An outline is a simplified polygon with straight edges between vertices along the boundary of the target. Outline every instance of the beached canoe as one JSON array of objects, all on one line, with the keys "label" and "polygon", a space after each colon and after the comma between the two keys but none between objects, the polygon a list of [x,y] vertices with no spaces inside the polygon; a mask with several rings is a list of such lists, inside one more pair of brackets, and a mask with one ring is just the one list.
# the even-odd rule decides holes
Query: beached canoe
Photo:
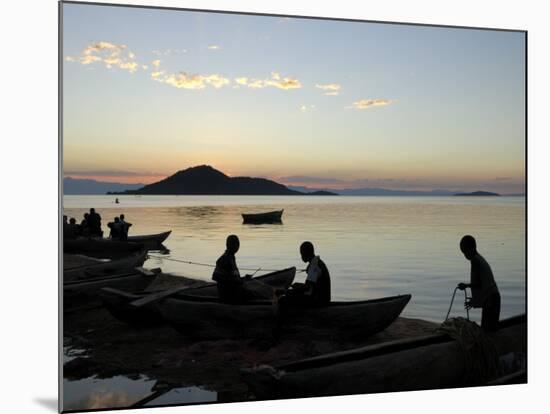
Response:
[{"label": "beached canoe", "polygon": [[[466,367],[479,367],[480,363],[475,359],[478,354],[465,352],[458,341],[444,334],[435,334],[429,336],[388,342],[347,351],[323,355],[275,367],[265,365],[241,370],[243,378],[258,399],[294,398],[419,390],[457,387],[475,385],[475,376],[472,380],[472,370],[468,371]],[[492,342],[498,357],[514,352],[527,353],[526,326],[526,318],[524,314],[501,322],[498,331],[486,335]]]},{"label": "beached canoe", "polygon": [[97,238],[86,238],[71,239],[65,239],[63,245],[63,251],[66,253],[79,254],[83,254],[94,257],[100,257],[105,258],[118,257],[143,250],[145,247],[143,243],[139,243],[116,240]]},{"label": "beached canoe", "polygon": [[176,298],[169,298],[159,304],[160,312],[170,325],[180,332],[188,336],[207,339],[272,337],[274,335],[290,336],[296,334],[309,337],[364,338],[381,331],[390,325],[399,315],[410,299],[412,295],[404,295],[372,300],[348,302],[331,302],[327,307],[307,308],[287,307],[284,312],[271,302],[263,301],[252,302],[241,305],[229,305],[210,298],[198,297],[187,294]]},{"label": "beached canoe", "polygon": [[[132,326],[138,328],[142,328],[162,325],[167,321],[161,316],[156,304],[152,303],[142,307],[133,307],[130,303],[151,294],[158,293],[153,291],[137,293],[133,293],[111,288],[107,288],[100,291],[100,296],[105,307],[115,318]],[[296,267],[288,268],[253,278],[278,289],[287,289],[292,283],[296,273]],[[182,298],[191,293],[194,297],[202,297],[212,300],[217,300],[217,287],[215,283],[210,283],[203,286],[194,288],[188,288],[180,292],[174,294],[172,298]]]},{"label": "beached canoe", "polygon": [[144,235],[128,236],[127,239],[128,242],[141,243],[145,244],[147,248],[147,246],[157,246],[164,242],[168,238],[172,231],[172,230],[164,232],[150,235]]},{"label": "beached canoe", "polygon": [[146,288],[153,281],[160,269],[153,271],[148,270],[138,267],[134,269],[128,270],[124,272],[110,275],[95,276],[84,280],[69,281],[63,282],[63,299],[65,303],[82,302],[99,299],[98,293],[103,288],[109,287],[131,291],[140,291]]},{"label": "beached canoe", "polygon": [[147,251],[145,250],[114,260],[89,262],[79,266],[75,266],[71,268],[64,268],[63,277],[64,282],[89,279],[94,277],[111,275],[116,273],[120,273],[136,267],[141,267],[147,258]]},{"label": "beached canoe", "polygon": [[125,254],[139,251],[144,249],[153,250],[160,248],[163,241],[166,240],[172,231],[167,231],[158,234],[146,235],[129,236],[127,240],[122,240],[103,238],[85,237],[81,237],[74,239],[64,239],[63,249],[65,253],[80,254],[84,254],[96,257],[118,257]]},{"label": "beached canoe", "polygon": [[281,218],[284,210],[277,210],[279,211],[274,211],[262,213],[250,214],[242,214],[244,224],[251,224],[274,223],[279,223],[282,221]]}]

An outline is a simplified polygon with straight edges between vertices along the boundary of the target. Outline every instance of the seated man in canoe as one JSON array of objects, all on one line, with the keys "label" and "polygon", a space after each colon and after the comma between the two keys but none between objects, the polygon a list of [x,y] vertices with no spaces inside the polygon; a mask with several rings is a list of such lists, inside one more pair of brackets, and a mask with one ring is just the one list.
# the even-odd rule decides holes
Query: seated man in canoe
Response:
[{"label": "seated man in canoe", "polygon": [[122,239],[123,230],[123,226],[121,222],[120,221],[119,217],[114,217],[114,222],[110,222],[106,225],[110,228],[110,231],[109,238],[116,240],[118,240]]},{"label": "seated man in canoe", "polygon": [[465,235],[460,242],[460,249],[464,255],[471,263],[470,284],[459,283],[458,288],[462,290],[466,289],[467,287],[471,288],[472,297],[465,305],[468,309],[472,308],[482,308],[481,326],[483,330],[488,331],[495,330],[498,326],[500,312],[501,298],[490,266],[484,258],[478,253],[475,238],[470,235]]},{"label": "seated man in canoe", "polygon": [[250,275],[241,278],[240,273],[237,267],[235,256],[240,247],[240,241],[236,235],[229,235],[226,240],[226,250],[220,258],[216,262],[216,267],[211,278],[217,282],[218,293],[221,300],[230,303],[242,303],[251,300],[273,300],[275,296],[273,288],[259,281],[252,280]]},{"label": "seated man in canoe", "polygon": [[128,238],[129,227],[133,226],[131,225],[133,224],[126,221],[125,222],[125,218],[124,214],[121,214],[119,217],[122,228],[121,235],[121,239],[123,240],[127,240]]},{"label": "seated man in canoe", "polygon": [[300,247],[301,258],[305,262],[309,262],[306,271],[307,275],[305,283],[294,283],[291,288],[279,300],[279,305],[283,307],[287,305],[294,305],[310,307],[327,306],[331,300],[331,286],[330,275],[327,267],[320,257],[315,255],[314,247],[311,242],[305,241]]}]

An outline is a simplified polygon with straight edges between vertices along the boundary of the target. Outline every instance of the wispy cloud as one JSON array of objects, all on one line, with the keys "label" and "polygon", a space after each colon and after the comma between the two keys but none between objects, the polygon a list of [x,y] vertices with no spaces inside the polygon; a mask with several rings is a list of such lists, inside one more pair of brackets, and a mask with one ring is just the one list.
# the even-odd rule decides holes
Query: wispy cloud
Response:
[{"label": "wispy cloud", "polygon": [[253,89],[260,89],[268,87],[272,87],[284,90],[297,89],[302,87],[301,83],[298,79],[290,77],[285,77],[281,76],[278,72],[272,72],[270,78],[264,79],[241,77],[235,79],[235,82],[242,86],[246,86]]},{"label": "wispy cloud", "polygon": [[301,105],[300,107],[300,111],[302,112],[306,112],[314,110],[317,107],[314,105]]},{"label": "wispy cloud", "polygon": [[[135,54],[128,49],[126,45],[103,41],[89,44],[78,56],[66,56],[65,61],[70,62],[76,62],[89,67],[96,63],[103,63],[105,67],[110,68],[115,67],[133,73],[140,69],[149,71],[150,79],[181,89],[189,89],[198,90],[210,87],[217,89],[231,85],[235,88],[245,87],[253,89],[259,89],[271,87],[283,90],[297,89],[302,87],[301,82],[294,77],[284,76],[277,72],[271,72],[270,77],[264,78],[238,77],[234,79],[234,83],[228,78],[219,73],[207,74],[195,74],[184,71],[172,72],[165,69],[161,59],[155,59],[146,64],[139,62]],[[176,52],[184,53],[185,49],[168,49],[163,52],[159,50],[152,51],[153,55],[160,56]],[[208,49],[215,50],[220,49],[220,45],[209,45]]]},{"label": "wispy cloud", "polygon": [[68,56],[64,60],[71,62],[77,62],[83,65],[89,65],[102,62],[107,68],[111,68],[115,67],[121,69],[126,70],[131,73],[136,72],[140,66],[136,60],[136,55],[128,49],[126,45],[121,44],[121,45],[103,41],[95,42],[87,46],[78,57]]},{"label": "wispy cloud", "polygon": [[185,49],[167,49],[163,51],[159,50],[153,50],[152,53],[157,56],[162,56],[177,55],[185,53],[187,53],[187,50]]},{"label": "wispy cloud", "polygon": [[203,89],[209,86],[211,86],[217,89],[230,84],[230,80],[218,74],[205,75],[195,74],[189,74],[185,72],[181,72],[173,74],[165,75],[163,70],[158,72],[153,72],[151,77],[160,82],[165,83],[179,89]]},{"label": "wispy cloud", "polygon": [[332,84],[316,84],[316,87],[325,91],[325,95],[330,96],[335,96],[339,94],[341,87],[341,85],[334,83],[330,83]]},{"label": "wispy cloud", "polygon": [[392,100],[384,99],[365,99],[354,102],[351,107],[351,108],[360,109],[360,110],[372,108],[372,107],[385,106],[389,105],[393,102]]}]

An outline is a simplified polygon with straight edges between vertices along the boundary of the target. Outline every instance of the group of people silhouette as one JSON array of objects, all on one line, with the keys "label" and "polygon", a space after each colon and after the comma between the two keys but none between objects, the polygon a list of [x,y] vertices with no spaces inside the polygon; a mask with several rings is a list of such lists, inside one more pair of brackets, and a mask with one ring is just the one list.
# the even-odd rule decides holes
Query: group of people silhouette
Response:
[{"label": "group of people silhouette", "polygon": [[[295,283],[285,291],[278,291],[260,281],[252,279],[251,275],[240,276],[235,256],[240,248],[240,241],[237,235],[229,235],[226,240],[226,251],[218,258],[212,278],[217,284],[218,292],[221,300],[228,303],[241,303],[253,300],[273,300],[278,302],[280,308],[284,310],[287,305],[310,307],[328,306],[331,300],[331,281],[329,272],[326,265],[315,252],[313,244],[307,240],[300,245],[300,254],[303,261],[307,263],[305,283]],[[457,287],[462,290],[471,288],[471,297],[465,303],[465,308],[481,308],[482,312],[481,321],[481,327],[486,331],[492,331],[497,328],[500,314],[501,298],[490,265],[477,250],[476,239],[470,235],[465,235],[461,240],[459,246],[466,259],[471,262],[470,283],[459,283]]]},{"label": "group of people silhouette", "polygon": [[[90,208],[89,213],[85,213],[81,222],[77,224],[76,220],[73,216],[69,221],[67,216],[63,214],[63,236],[67,239],[73,239],[77,237],[103,237],[104,232],[101,228],[101,218],[100,214],[96,212],[94,208]],[[120,216],[114,218],[114,221],[107,224],[110,230],[109,238],[119,240],[127,240],[129,227],[133,225],[125,221],[125,217],[122,213]]]}]

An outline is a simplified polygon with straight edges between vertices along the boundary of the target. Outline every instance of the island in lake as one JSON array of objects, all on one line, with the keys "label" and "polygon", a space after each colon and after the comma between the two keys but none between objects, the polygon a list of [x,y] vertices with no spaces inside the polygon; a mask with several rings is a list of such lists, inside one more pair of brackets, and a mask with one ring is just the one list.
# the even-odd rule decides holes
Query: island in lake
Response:
[{"label": "island in lake", "polygon": [[464,193],[459,193],[453,195],[455,196],[500,196],[500,194],[491,192],[483,191],[474,191],[476,192]]},{"label": "island in lake", "polygon": [[110,192],[106,194],[123,195],[320,195],[325,196],[338,194],[327,191],[317,191],[306,193],[290,189],[284,185],[265,178],[241,177],[230,177],[208,165],[202,165],[182,170],[158,182],[146,185],[141,188],[119,192]]}]

